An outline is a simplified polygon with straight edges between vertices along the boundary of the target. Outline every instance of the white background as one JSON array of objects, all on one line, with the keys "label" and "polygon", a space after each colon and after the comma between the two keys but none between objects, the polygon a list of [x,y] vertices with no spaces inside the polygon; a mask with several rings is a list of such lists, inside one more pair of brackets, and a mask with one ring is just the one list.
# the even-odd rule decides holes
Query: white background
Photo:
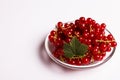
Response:
[{"label": "white background", "polygon": [[[119,80],[120,78],[119,74],[120,74],[120,52],[119,48],[120,48],[119,44],[120,36],[119,28],[120,26],[120,7],[119,0],[0,0],[0,80]],[[105,22],[107,24],[107,28],[112,32],[115,38],[118,43],[118,45],[114,55],[113,56],[108,62],[101,66],[93,69],[83,70],[76,71],[63,68],[58,65],[49,59],[49,58],[44,49],[44,40],[47,34],[53,29],[55,24],[59,21],[63,21],[64,22],[68,21],[72,21],[80,17],[81,16],[90,17],[94,19],[99,23]]]}]

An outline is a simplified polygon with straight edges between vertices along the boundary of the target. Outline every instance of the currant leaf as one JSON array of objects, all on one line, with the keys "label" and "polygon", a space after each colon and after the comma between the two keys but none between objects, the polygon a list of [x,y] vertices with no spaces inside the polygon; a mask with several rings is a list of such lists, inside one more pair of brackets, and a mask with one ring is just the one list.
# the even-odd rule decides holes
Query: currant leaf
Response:
[{"label": "currant leaf", "polygon": [[70,43],[65,43],[63,47],[64,55],[66,57],[71,58],[77,55],[79,56],[83,56],[87,51],[88,50],[88,46],[86,44],[80,43],[80,41],[76,38],[78,37],[73,37]]},{"label": "currant leaf", "polygon": [[74,55],[72,49],[72,47],[67,43],[65,43],[63,47],[64,55],[65,57],[72,58]]}]

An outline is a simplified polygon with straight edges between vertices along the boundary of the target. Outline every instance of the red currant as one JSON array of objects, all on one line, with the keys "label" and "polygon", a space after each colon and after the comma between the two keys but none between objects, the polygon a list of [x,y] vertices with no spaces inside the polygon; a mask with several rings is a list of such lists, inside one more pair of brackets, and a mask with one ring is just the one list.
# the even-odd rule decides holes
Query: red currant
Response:
[{"label": "red currant", "polygon": [[57,25],[58,28],[63,26],[63,23],[62,22],[58,22]]},{"label": "red currant", "polygon": [[97,54],[99,49],[96,47],[95,47],[91,50],[93,50],[92,53],[93,55]]},{"label": "red currant", "polygon": [[50,35],[49,34],[49,38],[50,42],[54,42],[54,36]]},{"label": "red currant", "polygon": [[107,45],[105,43],[101,43],[100,46],[100,50],[104,52],[107,50]]},{"label": "red currant", "polygon": [[110,34],[106,37],[110,40],[113,40],[114,39],[112,35],[113,34]]},{"label": "red currant", "polygon": [[82,64],[81,59],[76,59],[75,62],[76,65],[81,65]]},{"label": "red currant", "polygon": [[118,46],[116,45],[118,44],[114,41],[115,42],[111,42],[111,46],[114,47]]},{"label": "red currant", "polygon": [[100,27],[102,32],[103,31],[104,31],[106,27],[106,24],[104,23],[102,23]]},{"label": "red currant", "polygon": [[82,64],[86,65],[90,63],[90,59],[87,57],[83,57],[82,60]]},{"label": "red currant", "polygon": [[64,25],[65,28],[68,28],[69,26],[68,22],[67,24],[66,22]]},{"label": "red currant", "polygon": [[81,23],[85,22],[85,17],[80,17],[79,19]]},{"label": "red currant", "polygon": [[94,60],[99,61],[101,61],[103,59],[103,55],[101,54],[98,54],[94,55]]},{"label": "red currant", "polygon": [[90,23],[88,24],[92,23],[92,19],[91,18],[87,18],[86,22],[87,20],[87,23]]},{"label": "red currant", "polygon": [[73,59],[69,59],[68,62],[70,64],[75,65],[75,60]]}]

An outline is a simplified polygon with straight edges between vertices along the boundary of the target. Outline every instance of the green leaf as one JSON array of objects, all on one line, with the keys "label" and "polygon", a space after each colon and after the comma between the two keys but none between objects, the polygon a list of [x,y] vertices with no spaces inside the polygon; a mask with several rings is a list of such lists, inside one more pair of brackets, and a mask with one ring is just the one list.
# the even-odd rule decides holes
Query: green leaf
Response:
[{"label": "green leaf", "polygon": [[79,54],[77,54],[83,56],[88,50],[88,46],[84,44],[81,44],[79,48],[78,47],[77,52],[79,52]]},{"label": "green leaf", "polygon": [[72,58],[74,55],[72,49],[72,47],[67,43],[65,43],[63,47],[63,50],[65,54],[63,55],[69,58]]},{"label": "green leaf", "polygon": [[72,58],[74,55],[75,54],[69,53],[65,53],[64,56],[68,58]]},{"label": "green leaf", "polygon": [[70,43],[70,45],[72,48],[73,53],[76,54],[77,54],[77,47],[78,49],[80,47],[80,43],[78,39],[76,38],[78,37],[73,37],[73,38]]},{"label": "green leaf", "polygon": [[63,47],[64,55],[66,57],[71,58],[75,56],[83,56],[88,50],[88,46],[86,44],[80,43],[80,41],[76,38],[78,37],[73,37],[70,43],[65,43]]}]

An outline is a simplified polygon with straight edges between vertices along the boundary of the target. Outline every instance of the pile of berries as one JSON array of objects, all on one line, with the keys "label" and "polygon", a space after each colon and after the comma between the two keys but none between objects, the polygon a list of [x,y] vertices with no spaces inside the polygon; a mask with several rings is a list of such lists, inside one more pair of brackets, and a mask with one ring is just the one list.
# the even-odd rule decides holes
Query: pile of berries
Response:
[{"label": "pile of berries", "polygon": [[[106,52],[110,52],[112,48],[117,46],[117,44],[112,34],[110,33],[106,35],[105,30],[106,32],[106,25],[107,24],[103,23],[100,24],[96,22],[96,21],[91,18],[79,17],[81,18],[74,20],[76,21],[65,23],[63,24],[62,22],[58,22],[55,29],[51,31],[49,35],[49,39],[50,43],[54,46],[54,49],[52,53],[54,56],[55,57],[64,62],[69,64],[76,65],[87,65],[96,61],[100,61],[106,56]],[[70,58],[69,58],[64,55],[65,53],[63,47],[64,49],[64,44],[66,43],[70,43],[73,37],[76,37],[79,41],[79,42],[84,44],[88,46],[87,51],[84,55],[80,56],[76,55]]]}]

